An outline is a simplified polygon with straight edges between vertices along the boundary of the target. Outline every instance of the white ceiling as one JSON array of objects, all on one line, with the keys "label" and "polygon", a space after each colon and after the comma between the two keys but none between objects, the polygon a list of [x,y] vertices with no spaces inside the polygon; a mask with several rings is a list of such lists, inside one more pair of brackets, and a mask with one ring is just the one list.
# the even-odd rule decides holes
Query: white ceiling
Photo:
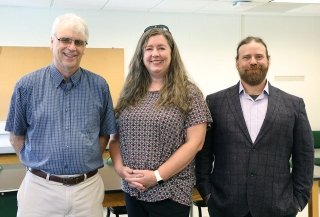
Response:
[{"label": "white ceiling", "polygon": [[[302,3],[274,3],[269,0],[191,0],[0,0],[0,7],[6,7],[4,6],[15,7],[63,9],[78,9],[89,10],[112,11],[124,11],[147,12],[188,13],[226,14],[268,14],[302,16],[320,16],[320,4]],[[308,2],[307,0],[303,2]]]}]

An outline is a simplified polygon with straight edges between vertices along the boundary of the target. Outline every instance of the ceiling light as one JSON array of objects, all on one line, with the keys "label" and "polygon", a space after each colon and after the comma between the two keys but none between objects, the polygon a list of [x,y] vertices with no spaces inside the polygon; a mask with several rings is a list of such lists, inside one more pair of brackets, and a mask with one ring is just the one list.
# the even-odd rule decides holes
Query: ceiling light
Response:
[{"label": "ceiling light", "polygon": [[243,3],[250,3],[253,1],[249,0],[233,0],[233,6],[237,6]]},{"label": "ceiling light", "polygon": [[320,0],[273,0],[270,2],[279,3],[298,3],[311,4],[316,3],[320,4]]}]

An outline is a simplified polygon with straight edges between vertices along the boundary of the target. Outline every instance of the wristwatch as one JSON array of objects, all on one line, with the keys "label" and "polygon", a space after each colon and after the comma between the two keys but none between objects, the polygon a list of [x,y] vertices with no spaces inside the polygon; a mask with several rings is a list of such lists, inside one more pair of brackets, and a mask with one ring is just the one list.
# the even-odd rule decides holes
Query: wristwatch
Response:
[{"label": "wristwatch", "polygon": [[160,175],[159,171],[157,169],[156,171],[155,169],[154,174],[156,178],[156,180],[159,185],[164,183],[164,182],[161,176]]}]

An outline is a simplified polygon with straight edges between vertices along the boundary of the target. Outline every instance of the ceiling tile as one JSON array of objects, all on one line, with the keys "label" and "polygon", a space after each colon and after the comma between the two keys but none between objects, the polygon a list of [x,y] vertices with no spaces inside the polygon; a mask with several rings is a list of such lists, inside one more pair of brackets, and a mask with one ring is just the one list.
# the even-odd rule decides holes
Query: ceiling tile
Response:
[{"label": "ceiling tile", "polygon": [[159,4],[159,3],[163,1],[164,0],[109,0],[107,4],[105,5],[104,10],[132,10],[137,11],[135,10],[142,11],[148,11],[152,8]]},{"label": "ceiling tile", "polygon": [[64,8],[71,9],[89,9],[100,10],[104,6],[107,1],[107,0],[67,0],[54,0],[52,6],[52,8],[57,9],[66,9]]},{"label": "ceiling tile", "polygon": [[310,4],[297,8],[295,8],[287,12],[287,14],[306,14],[312,16],[310,15],[319,16],[320,14],[320,4]]},{"label": "ceiling tile", "polygon": [[252,9],[248,10],[249,12],[262,13],[284,13],[293,9],[294,9],[305,6],[306,4],[293,3],[289,4],[285,3],[274,3],[270,2],[270,3],[259,6]]},{"label": "ceiling tile", "polygon": [[308,16],[320,16],[320,4],[305,4],[283,3],[274,3],[269,0],[251,0],[250,2],[246,2],[246,0],[0,0],[0,6],[35,8],[71,9],[101,10],[132,11],[164,12],[171,13],[198,13],[221,14],[276,14],[285,15]]},{"label": "ceiling tile", "polygon": [[213,2],[214,1],[204,0],[177,0],[171,1],[173,0],[165,0],[160,3],[160,4],[150,10],[153,12],[183,12],[187,13],[194,12],[200,9],[205,7]]},{"label": "ceiling tile", "polygon": [[231,2],[224,2],[220,1],[222,2],[216,2],[212,3],[201,9],[196,12],[203,13],[231,13],[244,11],[254,7],[258,4],[262,4],[260,3],[250,3],[244,2],[238,3],[235,5]]},{"label": "ceiling tile", "polygon": [[51,2],[51,0],[27,0],[29,1],[23,0],[0,0],[0,6],[7,6],[20,7],[24,7],[41,8],[50,8]]}]

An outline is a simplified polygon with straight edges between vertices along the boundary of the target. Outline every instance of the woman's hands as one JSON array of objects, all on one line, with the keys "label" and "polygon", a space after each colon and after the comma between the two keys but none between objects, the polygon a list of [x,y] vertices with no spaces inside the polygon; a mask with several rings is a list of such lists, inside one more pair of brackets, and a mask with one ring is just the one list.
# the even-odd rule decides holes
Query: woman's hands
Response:
[{"label": "woman's hands", "polygon": [[122,158],[120,152],[119,134],[114,134],[110,136],[109,144],[110,156],[111,156],[115,171],[123,180],[127,181],[130,187],[138,189],[141,192],[145,191],[149,188],[156,185],[157,183],[154,173],[152,170],[135,170],[128,167],[123,164]]},{"label": "woman's hands", "polygon": [[157,181],[155,175],[154,176],[154,171],[150,170],[132,170],[130,175],[125,178],[124,180],[128,182],[130,187],[133,187],[137,189],[142,192],[147,190],[147,189],[157,185]]}]

